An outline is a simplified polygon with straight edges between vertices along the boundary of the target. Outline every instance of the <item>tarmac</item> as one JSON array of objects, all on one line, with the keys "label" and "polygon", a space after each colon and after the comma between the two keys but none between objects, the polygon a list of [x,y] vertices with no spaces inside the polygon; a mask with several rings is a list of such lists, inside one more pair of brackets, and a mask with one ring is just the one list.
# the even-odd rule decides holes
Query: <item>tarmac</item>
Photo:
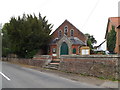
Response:
[{"label": "tarmac", "polygon": [[24,67],[25,67],[37,70],[42,72],[46,72],[52,74],[58,75],[58,76],[62,77],[76,81],[80,81],[81,82],[90,84],[102,87],[103,88],[114,88],[112,89],[117,88],[119,88],[116,90],[120,90],[120,82],[116,81],[107,80],[98,78],[97,77],[87,76],[82,76],[84,75],[70,73],[64,72],[57,70],[48,69],[42,68],[37,67],[28,65],[18,64],[20,65]]}]

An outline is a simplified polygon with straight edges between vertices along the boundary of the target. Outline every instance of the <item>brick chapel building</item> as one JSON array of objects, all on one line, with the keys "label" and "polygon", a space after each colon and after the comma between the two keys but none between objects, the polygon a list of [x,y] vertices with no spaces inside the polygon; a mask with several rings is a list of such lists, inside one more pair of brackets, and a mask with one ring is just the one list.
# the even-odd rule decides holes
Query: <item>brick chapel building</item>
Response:
[{"label": "brick chapel building", "polygon": [[50,47],[49,51],[50,55],[55,56],[53,57],[58,57],[58,58],[62,55],[80,55],[80,50],[81,46],[85,46],[86,44],[86,40],[87,40],[84,34],[79,30],[72,24],[67,20],[65,20],[51,35],[52,37],[50,45]]},{"label": "brick chapel building", "polygon": [[116,27],[115,28],[116,34],[116,42],[115,51],[114,49],[115,53],[120,54],[120,17],[110,17],[108,20],[107,28],[105,38],[106,40],[108,32],[110,32],[111,29],[112,31],[112,26]]}]

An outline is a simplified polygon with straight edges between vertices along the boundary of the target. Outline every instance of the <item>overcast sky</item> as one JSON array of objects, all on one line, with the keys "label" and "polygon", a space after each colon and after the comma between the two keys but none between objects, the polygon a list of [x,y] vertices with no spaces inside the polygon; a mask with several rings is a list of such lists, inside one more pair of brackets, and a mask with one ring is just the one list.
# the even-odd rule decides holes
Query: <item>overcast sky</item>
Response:
[{"label": "overcast sky", "polygon": [[119,0],[1,0],[0,3],[0,23],[5,24],[3,23],[9,22],[10,18],[13,16],[17,17],[19,15],[23,15],[23,13],[27,14],[31,14],[35,13],[37,16],[39,12],[40,12],[42,16],[47,16],[48,22],[54,24],[53,31],[66,19],[72,23],[74,25],[81,31],[84,33],[88,33],[94,36],[98,42],[97,45],[104,41],[105,34],[107,25],[108,18],[111,17],[118,17],[118,4]]}]

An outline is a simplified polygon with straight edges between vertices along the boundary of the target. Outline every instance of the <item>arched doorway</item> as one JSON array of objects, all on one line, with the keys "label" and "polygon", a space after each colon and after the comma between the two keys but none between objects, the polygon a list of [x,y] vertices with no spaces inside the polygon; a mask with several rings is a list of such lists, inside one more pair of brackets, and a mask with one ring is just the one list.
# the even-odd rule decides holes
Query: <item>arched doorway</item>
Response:
[{"label": "arched doorway", "polygon": [[60,55],[68,55],[68,45],[64,42],[63,42],[60,49]]}]

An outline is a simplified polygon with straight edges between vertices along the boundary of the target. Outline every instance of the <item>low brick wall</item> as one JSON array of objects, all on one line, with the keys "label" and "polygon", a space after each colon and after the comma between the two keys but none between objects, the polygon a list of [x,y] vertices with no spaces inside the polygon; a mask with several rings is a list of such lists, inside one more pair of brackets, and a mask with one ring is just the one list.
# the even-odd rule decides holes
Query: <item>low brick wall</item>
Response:
[{"label": "low brick wall", "polygon": [[[38,55],[33,58],[34,63],[36,66],[39,66],[40,65],[40,66],[48,65],[52,61],[52,56],[51,55]],[[39,63],[41,61],[41,63]],[[41,65],[40,64],[41,64]]]},{"label": "low brick wall", "polygon": [[118,79],[120,80],[119,76],[118,78],[119,75],[118,75],[120,72],[120,56],[118,55],[109,55],[111,56],[103,55],[97,55],[99,56],[94,55],[91,55],[87,56],[61,56],[61,60],[59,70],[69,72],[76,73],[80,74],[93,76],[98,77],[100,77],[108,79]]},{"label": "low brick wall", "polygon": [[14,63],[22,64],[35,66],[40,67],[42,67],[46,65],[50,62],[51,62],[52,58],[50,55],[40,55],[38,56],[37,56],[32,59],[16,58],[2,58],[3,61],[8,61]]},{"label": "low brick wall", "polygon": [[[107,55],[109,56],[105,55],[93,55],[83,56],[77,55],[79,56],[61,56],[60,64],[59,69],[59,70],[69,72],[76,73],[80,74],[93,76],[97,77],[101,77],[107,79],[119,79],[120,81],[120,55]],[[40,55],[42,56],[37,56],[32,59],[28,59],[14,58],[2,58],[3,61],[8,61],[13,63],[17,63],[29,65],[40,67],[44,67],[46,65],[51,62],[52,58],[50,55]]]}]

